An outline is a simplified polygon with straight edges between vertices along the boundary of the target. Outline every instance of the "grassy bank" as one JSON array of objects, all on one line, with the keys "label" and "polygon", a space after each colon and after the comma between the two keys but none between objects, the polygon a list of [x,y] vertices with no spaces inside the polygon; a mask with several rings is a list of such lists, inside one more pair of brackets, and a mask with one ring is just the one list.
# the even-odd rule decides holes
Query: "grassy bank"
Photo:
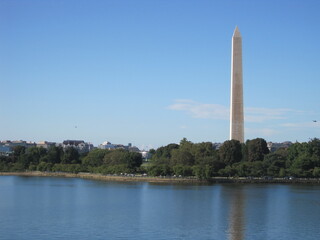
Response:
[{"label": "grassy bank", "polygon": [[81,173],[73,174],[75,173],[53,172],[27,171],[29,172],[0,172],[0,176],[26,176],[49,177],[56,177],[77,178],[90,179],[94,180],[107,181],[130,182],[139,182],[162,183],[167,183],[190,184],[218,183],[291,183],[289,184],[297,183],[320,184],[320,178],[294,178],[290,179],[280,178],[242,178],[214,177],[207,180],[202,180],[195,178],[190,177],[186,178],[170,177],[153,177],[137,175],[138,176],[123,176],[107,175],[87,173]]},{"label": "grassy bank", "polygon": [[123,176],[107,175],[88,173],[81,173],[73,174],[75,173],[52,172],[29,171],[27,172],[0,172],[0,176],[25,176],[48,177],[56,177],[77,178],[90,179],[94,180],[107,181],[132,182],[143,182],[166,183],[204,183],[208,181],[201,180],[194,178],[182,178],[156,177],[134,176]]}]

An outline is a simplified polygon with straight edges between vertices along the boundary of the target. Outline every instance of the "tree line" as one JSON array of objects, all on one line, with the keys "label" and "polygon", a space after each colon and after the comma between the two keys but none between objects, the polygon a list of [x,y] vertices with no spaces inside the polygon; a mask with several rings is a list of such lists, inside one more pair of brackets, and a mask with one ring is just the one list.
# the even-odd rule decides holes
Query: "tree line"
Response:
[{"label": "tree line", "polygon": [[0,156],[0,171],[7,172],[12,171],[16,172],[19,171],[39,171],[62,172],[69,172],[73,173],[84,172],[88,172],[106,174],[113,174],[123,172],[132,173],[136,172],[142,163],[142,157],[140,153],[132,152],[123,149],[109,150],[95,149],[89,152],[80,155],[76,149],[71,147],[64,149],[60,146],[53,146],[48,149],[40,147],[34,147],[26,148],[22,146],[17,146],[13,148],[13,154],[10,156]]},{"label": "tree line", "polygon": [[212,177],[260,177],[264,176],[277,177],[293,176],[296,177],[320,177],[320,140],[316,138],[306,142],[300,143],[296,142],[287,148],[281,148],[273,152],[269,152],[266,141],[261,138],[252,139],[242,144],[238,141],[234,140],[229,140],[224,142],[218,150],[211,142],[194,143],[184,138],[179,144],[171,144],[161,147],[156,150],[150,150],[152,157],[148,163],[142,164],[142,157],[140,153],[132,152],[120,149],[114,150],[108,150],[96,149],[81,155],[72,147],[64,149],[60,147],[55,146],[48,149],[34,147],[28,148],[18,146],[14,148],[14,153],[10,156],[0,156],[0,171],[23,171],[28,170],[33,171],[78,172],[86,172],[106,174],[135,173],[146,173],[151,176],[195,176],[200,179],[208,179]]},{"label": "tree line", "polygon": [[149,171],[150,175],[167,175],[196,176],[201,179],[206,179],[219,176],[230,177],[260,177],[264,176],[277,177],[293,176],[296,177],[320,177],[320,140],[316,138],[304,143],[295,143],[287,148],[280,148],[274,152],[270,152],[264,139],[260,138],[249,140],[242,144],[238,141],[234,140],[225,141],[219,149],[214,149],[212,142],[193,143],[184,138],[179,144],[171,144],[161,147],[154,152],[151,165]]}]

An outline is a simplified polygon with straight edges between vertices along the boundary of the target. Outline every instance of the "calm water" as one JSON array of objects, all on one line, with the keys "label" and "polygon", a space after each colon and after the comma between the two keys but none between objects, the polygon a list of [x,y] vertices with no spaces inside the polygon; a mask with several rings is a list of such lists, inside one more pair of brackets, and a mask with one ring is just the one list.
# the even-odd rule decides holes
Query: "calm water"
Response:
[{"label": "calm water", "polygon": [[29,240],[58,239],[186,239],[249,240],[278,239],[319,239],[320,213],[320,186],[256,184],[236,185],[231,184],[203,186],[165,185],[159,185],[147,183],[123,183],[103,182],[78,179],[0,176],[0,239],[10,240],[25,239]]}]

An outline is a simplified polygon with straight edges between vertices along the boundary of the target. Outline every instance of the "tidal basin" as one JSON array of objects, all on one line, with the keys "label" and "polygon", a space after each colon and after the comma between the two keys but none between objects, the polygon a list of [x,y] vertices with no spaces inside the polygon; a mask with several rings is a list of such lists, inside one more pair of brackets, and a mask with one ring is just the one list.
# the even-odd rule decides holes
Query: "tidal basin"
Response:
[{"label": "tidal basin", "polygon": [[42,177],[0,176],[0,240],[23,239],[29,240],[40,239],[213,239],[219,240],[224,239],[251,240],[262,239],[318,239],[320,215],[320,185],[304,184],[213,184],[202,185],[178,184],[160,184],[144,182],[107,182],[73,178]]}]

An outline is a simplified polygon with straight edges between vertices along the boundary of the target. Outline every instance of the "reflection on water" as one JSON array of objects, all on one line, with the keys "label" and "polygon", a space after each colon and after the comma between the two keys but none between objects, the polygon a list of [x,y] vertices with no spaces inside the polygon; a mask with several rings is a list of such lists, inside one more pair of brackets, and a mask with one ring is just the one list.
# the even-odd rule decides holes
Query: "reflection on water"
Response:
[{"label": "reflection on water", "polygon": [[229,205],[228,229],[228,239],[231,240],[243,240],[244,238],[244,208],[244,201],[245,203],[243,191],[241,187],[240,187],[236,189],[235,188],[234,193],[231,197]]},{"label": "reflection on water", "polygon": [[202,185],[181,185],[138,183],[123,183],[94,181],[79,179],[49,178],[23,178],[11,176],[0,176],[0,240],[14,240],[18,239],[33,240],[45,239],[49,240],[64,239],[72,240],[101,239],[118,239],[161,240],[165,239],[186,240],[202,239],[219,240],[267,240],[271,239],[310,240],[318,239],[320,208],[320,186],[302,185],[267,184],[224,184]]}]

